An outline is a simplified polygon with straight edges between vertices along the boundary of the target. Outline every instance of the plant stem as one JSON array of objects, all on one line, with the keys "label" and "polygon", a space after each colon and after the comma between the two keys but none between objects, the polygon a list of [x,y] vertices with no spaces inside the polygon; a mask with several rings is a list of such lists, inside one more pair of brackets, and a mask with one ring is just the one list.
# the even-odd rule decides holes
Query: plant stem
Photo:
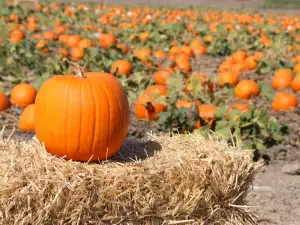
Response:
[{"label": "plant stem", "polygon": [[81,67],[76,63],[69,60],[65,58],[63,58],[63,61],[68,63],[69,65],[73,67],[76,72],[76,76],[80,78],[87,78],[84,73]]}]

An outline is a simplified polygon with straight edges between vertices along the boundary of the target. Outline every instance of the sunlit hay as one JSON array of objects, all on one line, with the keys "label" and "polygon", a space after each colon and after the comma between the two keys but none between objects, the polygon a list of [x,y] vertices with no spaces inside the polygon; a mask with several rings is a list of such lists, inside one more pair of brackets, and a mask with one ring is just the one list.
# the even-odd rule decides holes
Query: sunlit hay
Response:
[{"label": "sunlit hay", "polygon": [[248,189],[256,174],[263,165],[259,163],[252,163],[250,152],[228,147],[226,143],[205,140],[196,134],[170,136],[165,135],[159,136],[149,135],[149,141],[138,141],[134,139],[127,139],[119,154],[110,161],[98,163],[86,163],[67,161],[48,154],[39,142],[35,140],[18,142],[11,140],[0,143],[0,224],[36,225],[51,224],[130,224],[134,225],[151,224],[218,224],[227,225],[256,224],[256,217],[246,205],[245,198]]}]

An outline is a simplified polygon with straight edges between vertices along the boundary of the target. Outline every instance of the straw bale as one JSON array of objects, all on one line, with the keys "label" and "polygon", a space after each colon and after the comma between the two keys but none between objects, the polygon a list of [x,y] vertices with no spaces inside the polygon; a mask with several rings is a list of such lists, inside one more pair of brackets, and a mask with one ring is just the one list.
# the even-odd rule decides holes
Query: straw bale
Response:
[{"label": "straw bale", "polygon": [[149,134],[149,139],[141,141],[128,138],[117,156],[104,162],[88,163],[69,161],[50,155],[36,139],[28,141],[3,140],[0,144],[0,224],[14,225],[102,224],[128,224],[132,225],[173,224],[256,224],[256,218],[251,209],[246,204],[245,197],[255,175],[262,167],[262,163],[252,163],[250,151],[242,151],[219,141],[205,140],[197,134],[181,135],[157,135]]}]

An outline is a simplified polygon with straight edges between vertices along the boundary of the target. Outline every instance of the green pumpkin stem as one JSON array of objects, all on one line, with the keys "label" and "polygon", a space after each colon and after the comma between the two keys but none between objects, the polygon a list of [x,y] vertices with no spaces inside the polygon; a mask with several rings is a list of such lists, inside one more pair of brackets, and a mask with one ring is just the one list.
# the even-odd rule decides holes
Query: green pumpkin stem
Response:
[{"label": "green pumpkin stem", "polygon": [[69,65],[73,67],[76,72],[76,76],[80,78],[87,78],[84,73],[81,67],[76,63],[71,61],[66,58],[63,58],[63,61],[68,63]]}]

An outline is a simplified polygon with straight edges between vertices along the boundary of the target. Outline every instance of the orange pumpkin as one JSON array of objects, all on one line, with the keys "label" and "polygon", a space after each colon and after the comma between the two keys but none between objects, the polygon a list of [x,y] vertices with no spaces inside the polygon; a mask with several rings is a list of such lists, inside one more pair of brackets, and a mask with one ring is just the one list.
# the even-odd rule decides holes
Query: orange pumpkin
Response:
[{"label": "orange pumpkin", "polygon": [[294,66],[293,71],[295,73],[300,73],[300,63],[298,63]]},{"label": "orange pumpkin", "polygon": [[260,91],[259,87],[257,83],[251,80],[241,80],[237,85],[234,90],[234,95],[239,98],[242,99],[248,99],[252,96],[258,96],[260,92]]},{"label": "orange pumpkin", "polygon": [[162,95],[166,95],[167,94],[167,90],[166,86],[162,85],[151,85],[153,86],[149,86],[145,91],[145,93],[149,94],[147,95],[157,94],[158,96]]},{"label": "orange pumpkin", "polygon": [[227,84],[229,84],[231,86],[235,86],[238,82],[238,74],[233,72],[227,71],[224,72],[219,75],[218,82],[221,87],[222,87]]},{"label": "orange pumpkin", "polygon": [[113,45],[117,43],[117,39],[114,35],[110,34],[103,34],[99,37],[98,41],[102,48],[108,48]]},{"label": "orange pumpkin", "polygon": [[82,59],[83,58],[85,54],[84,49],[76,46],[74,47],[72,47],[70,51],[70,55],[72,60],[74,61],[78,61]]},{"label": "orange pumpkin", "polygon": [[291,88],[295,91],[300,91],[300,73],[296,75],[293,80],[291,84]]},{"label": "orange pumpkin", "polygon": [[8,98],[4,93],[0,92],[0,111],[2,111],[8,109],[10,107],[10,103]]},{"label": "orange pumpkin", "polygon": [[161,70],[157,71],[154,75],[154,80],[157,84],[162,85],[166,85],[166,82],[168,78],[172,76],[172,73],[168,70]]},{"label": "orange pumpkin", "polygon": [[281,69],[277,71],[276,71],[274,76],[272,80],[272,87],[276,89],[280,89],[289,87],[291,84],[293,79],[293,75],[291,70],[287,69]]},{"label": "orange pumpkin", "polygon": [[77,45],[78,47],[83,49],[91,47],[94,45],[92,41],[88,39],[83,39],[81,40],[77,43]]},{"label": "orange pumpkin", "polygon": [[140,95],[135,105],[135,113],[137,118],[140,119],[153,120],[157,119],[159,113],[167,110],[167,107],[161,104],[156,104],[155,101],[149,94],[145,93],[141,95]]},{"label": "orange pumpkin", "polygon": [[21,131],[26,132],[35,131],[35,120],[34,115],[35,105],[33,104],[31,104],[27,106],[22,113],[19,120],[19,127]]},{"label": "orange pumpkin", "polygon": [[277,92],[275,96],[272,103],[272,108],[274,111],[278,111],[283,110],[285,111],[289,110],[293,107],[297,107],[298,103],[296,95],[292,94],[293,93],[281,92]]},{"label": "orange pumpkin", "polygon": [[78,44],[81,39],[82,38],[78,35],[69,35],[67,36],[61,36],[62,42],[65,41],[66,45],[70,48],[74,47]]},{"label": "orange pumpkin", "polygon": [[33,104],[35,101],[36,96],[37,92],[35,88],[30,85],[26,83],[22,83],[17,85],[12,88],[10,96],[10,100],[13,105],[16,105],[21,107],[24,108],[28,105]]},{"label": "orange pumpkin", "polygon": [[127,76],[131,73],[133,68],[131,63],[129,61],[125,60],[119,60],[115,61],[111,67],[110,72],[112,73],[116,73],[118,75],[127,75]]},{"label": "orange pumpkin", "polygon": [[121,85],[115,77],[110,74],[100,72],[84,73],[80,67],[73,63],[69,62],[72,66],[76,67],[77,75],[58,75],[52,77],[42,84],[36,97],[35,110],[35,128],[38,139],[45,144],[47,151],[58,156],[66,156],[66,159],[70,159],[82,161],[95,160],[104,160],[112,156],[117,153],[126,137],[128,131],[129,117],[129,104],[125,93]]},{"label": "orange pumpkin", "polygon": [[152,54],[151,50],[149,49],[137,49],[133,51],[133,55],[135,56],[143,62],[147,62],[149,61],[148,56],[149,58]]},{"label": "orange pumpkin", "polygon": [[178,100],[176,103],[176,107],[179,108],[191,108],[192,106],[192,102],[188,100]]},{"label": "orange pumpkin", "polygon": [[236,63],[241,63],[245,61],[247,57],[247,53],[244,51],[239,51],[235,52],[232,56],[233,62]]}]

